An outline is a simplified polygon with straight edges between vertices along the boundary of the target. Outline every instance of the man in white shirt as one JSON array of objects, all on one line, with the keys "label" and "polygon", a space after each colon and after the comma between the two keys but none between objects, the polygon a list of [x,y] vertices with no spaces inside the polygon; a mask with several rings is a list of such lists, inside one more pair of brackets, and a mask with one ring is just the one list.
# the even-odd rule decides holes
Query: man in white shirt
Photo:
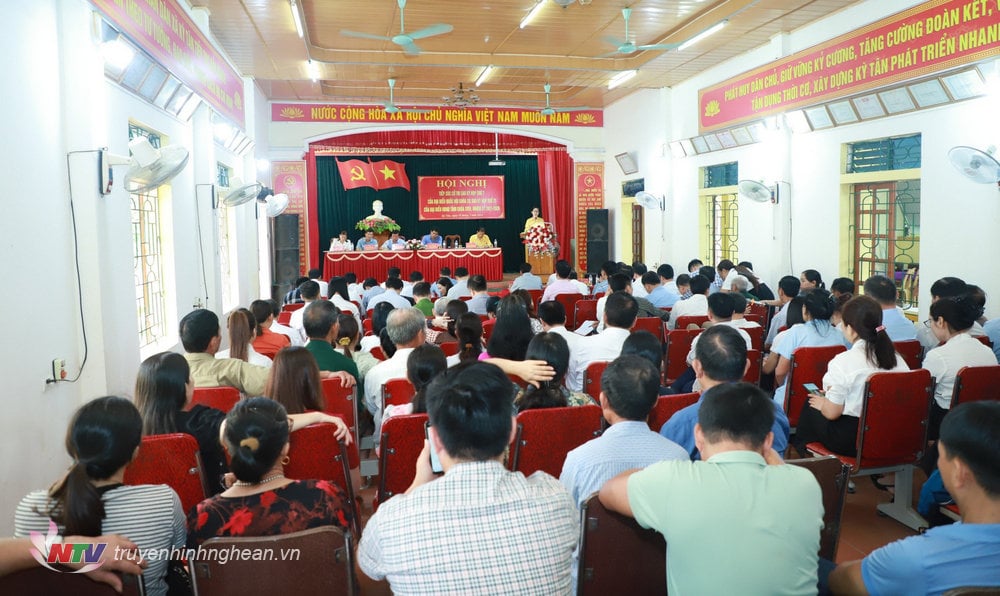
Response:
[{"label": "man in white shirt", "polygon": [[407,308],[413,305],[408,300],[400,294],[403,288],[403,282],[397,277],[390,277],[385,281],[386,290],[370,299],[368,303],[368,309],[374,309],[375,305],[384,302],[389,302],[396,308]]},{"label": "man in white shirt", "polygon": [[532,290],[542,290],[542,282],[540,278],[532,273],[532,265],[529,263],[522,263],[520,267],[520,275],[513,280],[509,289],[510,293],[519,289]]},{"label": "man in white shirt", "polygon": [[[300,294],[306,305],[320,298],[320,285],[314,280],[310,280],[299,286]],[[303,322],[303,318],[305,307],[292,312],[290,317],[289,326],[299,334],[303,346],[308,338],[305,332]]]},{"label": "man in white shirt", "polygon": [[316,267],[308,271],[309,278],[317,283],[319,287],[320,296],[324,298],[328,297],[328,283],[321,279],[322,271]]},{"label": "man in white shirt", "polygon": [[626,292],[614,292],[608,298],[603,318],[605,329],[599,334],[580,338],[575,348],[571,350],[569,364],[565,380],[566,387],[574,391],[582,391],[584,376],[587,367],[591,362],[610,361],[620,356],[622,346],[627,338],[638,314],[638,305],[636,299]]},{"label": "man in white shirt", "polygon": [[798,277],[789,275],[781,278],[778,284],[778,299],[782,306],[778,312],[772,317],[766,338],[764,342],[766,348],[771,345],[780,328],[785,326],[788,308],[788,304],[799,294],[801,283]]},{"label": "man in white shirt", "polygon": [[576,271],[574,270],[570,272],[570,280],[575,284],[577,289],[579,293],[586,297],[590,295],[590,290],[586,283],[580,280]]},{"label": "man in white shirt", "polygon": [[402,297],[413,298],[413,289],[416,284],[424,281],[423,274],[419,271],[415,270],[409,274],[409,281],[403,280],[403,288],[401,292]]},{"label": "man in white shirt", "polygon": [[291,327],[278,323],[277,319],[281,311],[281,307],[276,300],[270,299],[266,301],[272,309],[273,320],[270,327],[271,332],[283,334],[288,337],[292,346],[304,346],[305,342],[301,333]]},{"label": "man in white shirt", "polygon": [[554,300],[556,295],[560,294],[575,293],[581,293],[576,283],[569,278],[572,270],[568,262],[561,260],[555,265],[555,274],[558,278],[547,285],[540,302]]},{"label": "man in white shirt", "polygon": [[447,294],[448,298],[457,299],[466,296],[471,296],[468,286],[469,272],[467,268],[463,267],[457,267],[454,272],[456,279],[454,284],[449,290]]},{"label": "man in white shirt", "polygon": [[[731,327],[737,330],[746,343],[747,350],[752,349],[752,342],[750,336],[742,327],[742,325],[733,321],[734,305],[732,297],[725,293],[720,292],[712,295],[707,298],[708,306],[708,313],[709,321],[714,325],[722,325]],[[686,362],[690,366],[695,357],[695,350],[700,335],[694,338],[692,342],[691,348],[686,358]]]},{"label": "man in white shirt", "polygon": [[632,295],[637,298],[646,298],[648,294],[643,285],[641,277],[649,270],[644,263],[638,262],[634,262],[631,268],[632,278]]},{"label": "man in white shirt", "polygon": [[[954,277],[944,277],[934,282],[930,288],[932,304],[941,298],[951,297],[956,298],[969,293],[969,286],[961,279]],[[916,330],[916,337],[920,342],[924,349],[925,354],[930,350],[937,347],[940,343],[930,327],[930,320],[913,323]],[[978,337],[986,335],[982,326],[976,321],[967,333],[972,337]]]},{"label": "man in white shirt", "polygon": [[564,305],[558,301],[555,300],[539,304],[537,311],[538,317],[545,332],[555,333],[564,337],[569,347],[570,354],[572,354],[581,337],[565,327],[567,317]]},{"label": "man in white shirt", "polygon": [[364,404],[373,417],[378,428],[382,412],[381,396],[382,386],[386,381],[397,378],[405,378],[407,361],[410,353],[425,342],[426,318],[420,310],[414,307],[392,309],[387,318],[386,329],[389,337],[397,347],[395,354],[390,358],[377,364],[369,370],[364,379]]},{"label": "man in white shirt", "polygon": [[707,316],[708,312],[708,294],[711,281],[699,274],[691,275],[689,286],[692,296],[686,299],[677,301],[672,308],[669,321],[667,323],[669,329],[674,329],[678,318],[682,316]]},{"label": "man in white shirt", "polygon": [[362,285],[358,283],[356,273],[352,272],[344,273],[345,282],[348,284],[348,289],[349,299],[358,303],[359,305],[361,303],[363,290]]},{"label": "man in white shirt", "polygon": [[678,296],[680,294],[677,289],[677,286],[674,280],[674,271],[672,266],[668,264],[662,264],[657,268],[657,273],[660,279],[660,285],[664,287],[669,292]]}]

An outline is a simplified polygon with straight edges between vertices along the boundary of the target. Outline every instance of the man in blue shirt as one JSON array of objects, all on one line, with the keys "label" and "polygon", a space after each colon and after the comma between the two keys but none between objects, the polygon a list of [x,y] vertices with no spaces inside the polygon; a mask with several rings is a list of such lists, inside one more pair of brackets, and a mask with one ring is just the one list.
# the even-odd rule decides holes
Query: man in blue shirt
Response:
[{"label": "man in blue shirt", "polygon": [[432,228],[429,234],[423,236],[421,241],[423,245],[435,244],[440,247],[442,245],[443,241],[442,237],[441,237],[437,228]]},{"label": "man in blue shirt", "polygon": [[379,246],[377,239],[374,236],[374,232],[369,230],[365,232],[364,236],[357,241],[356,248],[357,251],[372,250],[377,250]]},{"label": "man in blue shirt", "polygon": [[399,231],[394,231],[386,241],[381,245],[381,250],[401,250],[405,248],[406,242],[400,235]]},{"label": "man in blue shirt", "polygon": [[895,283],[887,277],[880,275],[874,275],[863,282],[864,294],[876,300],[880,305],[883,311],[882,325],[892,341],[899,341],[916,339],[916,331],[912,322],[907,319],[896,303],[897,297],[897,289]]},{"label": "man in blue shirt", "polygon": [[532,273],[532,265],[529,263],[522,263],[520,267],[520,275],[513,280],[509,289],[512,292],[519,289],[532,290],[542,290],[542,282],[540,278]]},{"label": "man in blue shirt", "polygon": [[993,345],[993,350],[1000,364],[1000,319],[993,319],[983,325],[984,332]]},{"label": "man in blue shirt", "polygon": [[601,266],[600,274],[592,289],[591,294],[593,296],[599,293],[608,293],[608,280],[610,276],[618,272],[618,266],[616,262],[612,261],[606,261]]},{"label": "man in blue shirt", "polygon": [[679,294],[670,291],[667,287],[660,284],[661,278],[656,272],[648,271],[641,278],[642,283],[647,293],[646,299],[658,308],[672,307],[679,299]]},{"label": "man in blue shirt", "polygon": [[[707,393],[714,387],[726,383],[740,382],[748,366],[746,342],[736,329],[725,325],[715,325],[700,334],[692,364],[696,377],[700,383],[702,394],[698,402],[679,411],[668,420],[660,430],[660,434],[685,448],[693,460],[700,458],[695,442],[694,427],[698,420],[698,413]],[[774,435],[773,447],[779,454],[783,454],[787,447],[790,428],[786,415],[781,408],[775,406],[775,418],[771,429]]]},{"label": "man in blue shirt", "polygon": [[867,557],[839,565],[828,577],[833,593],[870,594],[940,594],[962,586],[1000,587],[1000,495],[1000,445],[995,438],[1000,435],[1000,401],[983,401],[963,404],[953,408],[943,420],[937,445],[939,452],[938,464],[944,484],[961,511],[962,522],[933,528],[922,534],[894,542],[870,553]]}]

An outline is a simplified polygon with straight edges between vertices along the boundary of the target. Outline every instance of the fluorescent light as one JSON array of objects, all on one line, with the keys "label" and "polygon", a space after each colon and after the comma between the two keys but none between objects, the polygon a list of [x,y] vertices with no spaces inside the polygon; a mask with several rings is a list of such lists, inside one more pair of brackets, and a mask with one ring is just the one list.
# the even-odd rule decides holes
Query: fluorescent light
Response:
[{"label": "fluorescent light", "polygon": [[490,75],[493,69],[493,65],[489,65],[484,69],[475,82],[475,86],[478,87],[482,85],[487,79]]},{"label": "fluorescent light", "polygon": [[630,70],[617,73],[614,77],[611,78],[608,84],[608,89],[610,90],[615,88],[634,77],[638,71],[636,70]]},{"label": "fluorescent light", "polygon": [[310,78],[313,82],[317,82],[320,76],[319,69],[318,65],[310,59],[307,62],[307,71]]},{"label": "fluorescent light", "polygon": [[677,51],[682,51],[717,32],[723,28],[728,22],[728,20],[723,20],[686,41],[681,44],[677,49]]},{"label": "fluorescent light", "polygon": [[290,0],[290,7],[298,36],[303,39],[304,33],[301,17],[297,3],[295,0]]},{"label": "fluorescent light", "polygon": [[115,70],[122,71],[130,64],[135,54],[134,49],[126,42],[119,37],[101,44],[101,53],[106,63],[112,66]]},{"label": "fluorescent light", "polygon": [[544,4],[544,0],[538,0],[536,4],[520,23],[519,28],[523,29],[535,18],[542,8]]}]

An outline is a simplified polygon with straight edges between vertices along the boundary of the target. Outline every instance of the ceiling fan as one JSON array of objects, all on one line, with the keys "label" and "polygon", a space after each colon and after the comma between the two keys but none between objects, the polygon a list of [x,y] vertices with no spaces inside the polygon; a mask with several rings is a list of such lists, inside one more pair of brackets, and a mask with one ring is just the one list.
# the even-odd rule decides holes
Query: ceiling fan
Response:
[{"label": "ceiling fan", "polygon": [[394,90],[396,79],[390,78],[388,82],[390,93],[390,99],[384,103],[385,110],[388,114],[403,113],[429,113],[430,110],[400,108],[394,104]]},{"label": "ceiling fan", "polygon": [[405,31],[404,12],[406,0],[397,0],[400,11],[400,34],[391,37],[347,30],[341,30],[341,34],[351,37],[389,41],[401,46],[406,53],[412,55],[417,55],[422,51],[414,42],[416,40],[444,34],[453,31],[453,26],[449,24],[437,23],[420,30],[408,33]]},{"label": "ceiling fan", "polygon": [[600,58],[609,57],[621,54],[630,54],[642,50],[668,50],[675,49],[681,45],[680,43],[670,44],[661,44],[637,45],[633,42],[629,40],[629,21],[632,10],[629,6],[622,9],[625,26],[625,35],[623,40],[611,36],[607,36],[603,39],[616,47],[615,51],[598,56]]},{"label": "ceiling fan", "polygon": [[551,85],[547,82],[544,87],[546,98],[545,107],[539,110],[539,113],[544,116],[550,116],[557,113],[561,113],[570,112],[591,110],[593,108],[585,107],[557,108],[552,107],[550,103],[550,99]]}]

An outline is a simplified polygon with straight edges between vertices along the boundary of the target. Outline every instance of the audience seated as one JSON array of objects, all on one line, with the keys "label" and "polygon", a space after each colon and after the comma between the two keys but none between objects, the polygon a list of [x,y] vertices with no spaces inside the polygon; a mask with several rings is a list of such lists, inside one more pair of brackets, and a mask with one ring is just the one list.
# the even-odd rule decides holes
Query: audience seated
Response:
[{"label": "audience seated", "polygon": [[231,386],[248,395],[262,395],[268,374],[268,369],[231,358],[215,358],[222,339],[218,317],[214,312],[204,309],[197,309],[182,317],[179,326],[179,332],[182,344],[186,352],[184,356],[191,368],[191,374],[195,387],[208,387]]},{"label": "audience seated", "polygon": [[[622,345],[621,355],[634,355],[645,359],[653,365],[658,371],[662,368],[664,355],[663,350],[663,344],[658,337],[647,331],[642,330],[632,332]],[[667,387],[659,387],[658,392],[659,395],[665,395],[670,393]]]},{"label": "audience seated", "polygon": [[459,350],[457,354],[448,357],[447,362],[448,366],[452,366],[461,362],[471,362],[479,360],[484,351],[483,340],[483,327],[480,315],[468,312],[460,315],[455,324],[455,332],[458,340]]},{"label": "audience seated", "polygon": [[[352,513],[345,505],[347,498],[342,488],[326,480],[289,480],[283,475],[283,466],[288,460],[290,424],[284,409],[278,402],[265,398],[249,398],[238,403],[226,418],[224,442],[231,459],[231,468],[236,480],[227,490],[198,504],[188,515],[188,547],[197,547],[210,538],[221,536],[266,536],[295,532],[321,526],[336,526],[344,530],[350,530]],[[346,439],[350,434],[344,426],[337,438]]]},{"label": "audience seated", "polygon": [[840,564],[830,575],[829,584],[835,594],[879,593],[910,594],[940,594],[965,586],[992,588],[1000,587],[1000,541],[996,540],[1000,532],[1000,444],[1000,403],[994,401],[961,404],[944,417],[937,446],[941,479],[961,511],[962,523],[932,528],[919,535],[902,539],[875,550],[863,559]]},{"label": "audience seated", "polygon": [[[679,411],[668,420],[660,430],[660,434],[685,448],[694,460],[700,457],[696,440],[695,428],[702,405],[706,397],[716,386],[737,382],[742,379],[748,366],[746,343],[734,329],[724,326],[714,326],[701,333],[692,366],[702,392],[698,402]],[[779,453],[783,453],[787,447],[790,430],[789,423],[782,409],[772,402],[774,411],[771,431],[774,449]]]},{"label": "audience seated", "polygon": [[514,278],[509,288],[510,293],[519,289],[532,290],[542,290],[542,282],[540,278],[532,273],[532,265],[529,263],[522,263],[520,266],[520,275]]},{"label": "audience seated", "polygon": [[642,277],[648,270],[647,266],[641,262],[635,261],[631,266],[628,271],[620,268],[618,273],[627,273],[632,286],[632,295],[637,298],[647,298],[647,293],[642,283]]},{"label": "audience seated", "polygon": [[620,355],[621,348],[635,322],[638,311],[638,302],[626,290],[612,293],[606,302],[606,308],[603,314],[604,330],[595,335],[581,338],[570,355],[569,366],[566,377],[566,386],[573,391],[582,391],[585,371],[590,363],[598,361],[612,361]]},{"label": "audience seated", "polygon": [[358,306],[352,303],[346,279],[340,276],[331,278],[329,283],[330,301],[341,313],[347,313],[351,315],[361,324],[361,319]]},{"label": "audience seated", "polygon": [[[73,462],[68,472],[48,490],[33,491],[23,498],[17,507],[14,520],[15,536],[26,537],[32,532],[48,535],[50,521],[55,522],[60,535],[97,536],[103,534],[119,534],[128,538],[144,551],[167,550],[184,546],[186,536],[183,513],[177,494],[166,485],[123,486],[125,469],[134,456],[141,441],[143,422],[136,407],[124,398],[109,396],[95,399],[78,408],[69,425],[65,446]],[[165,556],[149,560],[143,576],[147,594],[163,596],[167,593],[166,577],[168,560]]]},{"label": "audience seated", "polygon": [[254,300],[249,307],[256,325],[257,332],[252,342],[255,351],[272,359],[278,350],[291,345],[290,336],[271,330],[275,320],[272,311],[272,305],[267,300]]},{"label": "audience seated", "polygon": [[610,276],[618,272],[618,267],[616,262],[612,261],[605,261],[602,265],[597,279],[592,289],[591,295],[595,295],[599,293],[608,293],[608,280]]},{"label": "audience seated", "polygon": [[593,493],[599,490],[606,481],[627,470],[645,467],[658,461],[675,460],[689,460],[688,452],[675,443],[650,430],[645,421],[657,400],[659,385],[659,369],[643,358],[635,355],[624,354],[609,364],[601,379],[600,404],[604,418],[609,425],[602,435],[569,452],[560,475],[560,480],[579,507]]},{"label": "audience seated", "polygon": [[379,362],[370,352],[359,351],[359,345],[361,338],[359,325],[353,316],[342,313],[338,318],[337,333],[333,341],[334,349],[352,361],[358,369],[357,385],[360,391],[363,386],[365,376],[369,370]]},{"label": "audience seated", "polygon": [[232,311],[227,319],[230,349],[221,350],[216,354],[220,358],[234,358],[252,364],[269,368],[272,363],[272,358],[258,353],[254,348],[252,343],[257,334],[257,328],[256,319],[248,309],[238,308]]},{"label": "audience seated", "polygon": [[[371,314],[372,334],[361,337],[360,346],[362,351],[368,352],[374,347],[383,345],[382,338],[388,316],[396,308],[391,302],[384,302],[379,304],[373,309]],[[387,357],[392,354],[386,354]]]},{"label": "audience seated", "polygon": [[890,371],[905,371],[909,369],[902,357],[896,353],[891,340],[881,324],[882,308],[875,300],[866,296],[858,296],[846,304],[843,311],[844,336],[852,345],[850,349],[835,356],[830,362],[823,380],[823,394],[810,394],[808,407],[803,407],[797,426],[795,445],[800,454],[806,455],[805,445],[816,440],[833,452],[847,456],[855,456],[858,425],[864,399],[864,389],[868,378],[872,373]]},{"label": "audience seated", "polygon": [[907,319],[896,303],[898,292],[894,281],[882,275],[876,275],[867,279],[863,284],[864,295],[871,297],[880,305],[883,311],[882,318],[882,325],[886,328],[886,332],[892,341],[900,341],[916,339],[916,331],[912,322]]},{"label": "audience seated", "polygon": [[414,306],[418,308],[427,317],[433,316],[433,303],[430,298],[431,294],[431,287],[429,283],[425,281],[419,281],[413,285],[412,292],[412,296],[415,302]]},{"label": "audience seated", "polygon": [[279,352],[270,373],[264,395],[280,403],[288,414],[300,414],[309,411],[324,411],[325,401],[320,378],[320,370],[307,345],[306,348],[287,348]]},{"label": "audience seated", "polygon": [[280,324],[277,320],[282,308],[276,300],[270,299],[264,301],[271,307],[272,321],[270,330],[288,337],[291,345],[304,345],[304,341],[299,332],[287,326]]},{"label": "audience seated", "polygon": [[[713,326],[725,326],[735,329],[740,336],[745,340],[747,350],[752,349],[752,341],[748,333],[741,328],[739,324],[733,324],[733,309],[734,305],[731,293],[721,291],[708,297],[708,325]],[[700,390],[700,387],[696,385],[696,377],[692,363],[696,355],[697,346],[701,335],[694,337],[689,351],[686,357],[688,368],[674,383],[671,387],[674,393],[685,393]]]},{"label": "audience seated", "polygon": [[555,264],[555,273],[556,279],[549,282],[544,291],[540,302],[545,302],[550,300],[554,300],[556,295],[562,294],[581,293],[577,284],[569,277],[572,270],[571,266],[567,261],[561,260]]},{"label": "audience seated", "polygon": [[668,328],[672,330],[676,327],[676,322],[679,317],[684,316],[708,316],[708,297],[711,281],[703,275],[696,274],[691,276],[689,284],[691,295],[689,298],[678,300],[673,306],[667,324]]},{"label": "audience seated", "polygon": [[[600,501],[611,510],[635,518],[640,525],[662,533],[668,545],[667,568],[667,591],[672,594],[816,594],[818,553],[823,517],[822,493],[813,473],[797,466],[785,465],[773,447],[774,402],[759,387],[746,383],[719,384],[702,396],[694,433],[696,444],[705,461],[666,461],[618,475],[606,483],[599,493]],[[704,333],[715,332],[705,343],[728,334],[735,349],[740,343],[730,329],[715,326]]]},{"label": "audience seated", "polygon": [[[318,283],[312,279],[300,285],[300,293],[303,301],[307,306],[311,303],[320,300],[319,287]],[[304,307],[292,312],[289,325],[292,329],[299,333],[303,343],[308,339],[305,333],[303,326]]]},{"label": "audience seated", "polygon": [[435,338],[434,343],[438,344],[458,341],[456,327],[458,319],[461,315],[468,313],[468,306],[467,301],[456,299],[443,298],[438,301],[445,300],[444,307],[444,317],[447,322],[445,331],[438,333]]},{"label": "audience seated", "polygon": [[560,334],[544,332],[533,337],[527,347],[526,359],[545,361],[556,373],[551,380],[536,385],[530,385],[519,390],[514,403],[518,412],[530,409],[575,406],[593,404],[593,400],[586,394],[570,390],[562,385],[568,365],[570,353],[565,339]]},{"label": "audience seated", "polygon": [[800,290],[803,291],[817,289],[825,289],[825,284],[822,279],[821,275],[817,270],[811,269],[806,269],[800,275]]},{"label": "audience seated", "polygon": [[[599,299],[596,308],[597,312],[598,324],[597,328],[598,332],[603,331],[605,327],[603,317],[607,302],[608,297],[612,294],[618,292],[622,292],[631,294],[633,291],[632,286],[628,281],[628,276],[623,273],[615,273],[609,279],[609,287],[610,293]],[[637,297],[633,296],[637,306],[637,317],[657,317],[664,321],[670,319],[670,313],[655,306],[647,299],[643,297]],[[644,275],[651,276],[657,275],[652,272],[648,272]]]},{"label": "audience seated", "polygon": [[518,301],[524,308],[527,313],[530,320],[531,328],[532,333],[539,333],[544,330],[538,317],[536,305],[532,296],[527,290],[522,289],[511,292],[509,295]]},{"label": "audience seated", "polygon": [[282,302],[283,305],[302,303],[303,301],[300,294],[300,288],[302,283],[309,281],[308,277],[303,276],[296,279],[294,286],[291,290],[284,295]]},{"label": "audience seated", "polygon": [[366,311],[371,308],[370,301],[376,296],[385,292],[385,288],[378,284],[377,279],[370,277],[364,280],[362,286],[363,290],[360,301],[362,309]]},{"label": "audience seated", "polygon": [[[774,373],[781,356],[778,350],[791,329],[801,325],[805,322],[803,314],[806,293],[801,293],[794,298],[788,303],[785,321],[785,325],[786,329],[777,333],[770,347],[770,351],[763,360],[762,365],[762,371],[766,374],[770,374]],[[841,324],[837,328],[843,333]],[[831,325],[833,322],[833,317],[831,314]]]},{"label": "audience seated", "polygon": [[397,308],[407,308],[412,306],[411,302],[406,298],[401,295],[403,284],[402,280],[397,277],[388,277],[385,283],[386,288],[384,292],[373,297],[368,303],[368,309],[376,307],[379,303],[386,302],[390,303]]},{"label": "audience seated", "polygon": [[[830,291],[833,297],[837,298],[842,294],[854,294],[856,287],[854,282],[851,278],[843,277],[838,277],[833,280],[830,285]],[[875,277],[885,277],[883,276],[873,276],[872,280]],[[882,302],[876,298],[877,301]],[[868,294],[867,290],[865,293]]]},{"label": "audience seated", "polygon": [[577,344],[581,336],[566,328],[565,325],[567,318],[565,307],[561,302],[555,300],[542,303],[538,307],[538,315],[544,332],[554,333],[562,336],[565,340],[571,353]]},{"label": "audience seated", "polygon": [[[364,573],[375,580],[387,579],[394,593],[539,594],[569,594],[572,590],[570,573],[571,557],[579,535],[578,511],[568,494],[556,480],[541,472],[528,477],[505,470],[502,461],[515,429],[510,381],[499,368],[483,362],[456,366],[439,375],[427,389],[429,441],[417,460],[416,476],[409,490],[381,504],[366,526],[358,550],[358,565]],[[436,449],[445,473],[438,479],[430,468],[429,449]]]},{"label": "audience seated", "polygon": [[[942,298],[955,298],[969,294],[968,284],[959,278],[953,277],[944,277],[934,282],[930,289],[932,304]],[[914,323],[917,338],[923,347],[925,354],[939,345],[939,341],[931,328],[931,319],[921,323]],[[985,335],[983,328],[977,321],[968,331],[969,335],[973,337],[979,337]]]},{"label": "audience seated", "polygon": [[454,299],[471,296],[471,294],[468,288],[469,271],[464,267],[457,267],[455,270],[455,280],[452,286],[447,293],[447,297]]},{"label": "audience seated", "polygon": [[489,340],[486,345],[486,351],[491,358],[500,358],[516,361],[524,361],[527,348],[533,336],[531,321],[526,308],[520,298],[512,294],[502,299],[498,308],[498,314]]},{"label": "audience seated", "polygon": [[[426,388],[436,376],[449,367],[443,351],[437,346],[425,343],[413,350],[407,358],[406,371],[406,377],[413,386],[415,391],[410,404],[400,405],[388,404],[383,413],[383,421],[391,416],[423,413],[427,412],[426,399]],[[376,443],[380,437],[376,437]]]},{"label": "audience seated", "polygon": [[486,303],[489,297],[487,290],[487,283],[485,277],[479,274],[470,276],[467,285],[471,297],[467,302],[469,311],[478,315],[483,315],[487,314],[486,307]]},{"label": "audience seated", "polygon": [[364,404],[375,420],[376,432],[380,426],[381,410],[381,394],[382,386],[387,380],[406,377],[406,364],[410,353],[425,342],[424,332],[426,319],[418,309],[410,307],[395,309],[389,314],[385,330],[397,349],[391,357],[373,367],[366,376],[364,390]]},{"label": "audience seated", "polygon": [[765,346],[773,345],[776,334],[780,328],[786,326],[786,319],[788,308],[788,303],[799,294],[800,288],[800,280],[792,276],[784,276],[779,280],[778,289],[778,296],[777,300],[765,302],[769,304],[782,307],[772,316],[767,335],[764,342]]}]

